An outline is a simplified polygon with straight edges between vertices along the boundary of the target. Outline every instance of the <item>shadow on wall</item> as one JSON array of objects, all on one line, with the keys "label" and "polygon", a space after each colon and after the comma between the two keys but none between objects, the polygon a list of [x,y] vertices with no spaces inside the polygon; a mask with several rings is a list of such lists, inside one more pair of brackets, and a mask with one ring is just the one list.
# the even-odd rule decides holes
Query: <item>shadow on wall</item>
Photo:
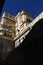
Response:
[{"label": "shadow on wall", "polygon": [[43,62],[42,58],[43,60],[43,19],[40,20],[35,24],[30,32],[24,40],[22,44],[17,48],[12,51],[3,63],[6,64],[11,64],[9,65],[13,64],[18,65],[23,65],[36,64],[42,64]]}]

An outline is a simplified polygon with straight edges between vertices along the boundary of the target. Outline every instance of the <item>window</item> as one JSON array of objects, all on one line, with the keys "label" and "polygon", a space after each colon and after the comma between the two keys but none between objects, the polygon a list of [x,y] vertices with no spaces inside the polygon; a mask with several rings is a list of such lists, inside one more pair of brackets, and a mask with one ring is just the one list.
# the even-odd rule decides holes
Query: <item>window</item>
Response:
[{"label": "window", "polygon": [[12,35],[10,35],[6,33],[4,33],[4,36],[11,38],[12,38]]},{"label": "window", "polygon": [[11,30],[13,28],[10,26],[8,26],[8,29]]},{"label": "window", "polygon": [[1,26],[6,29],[11,30],[13,28],[11,26],[3,25]]},{"label": "window", "polygon": [[0,29],[2,26],[3,25],[0,25]]}]

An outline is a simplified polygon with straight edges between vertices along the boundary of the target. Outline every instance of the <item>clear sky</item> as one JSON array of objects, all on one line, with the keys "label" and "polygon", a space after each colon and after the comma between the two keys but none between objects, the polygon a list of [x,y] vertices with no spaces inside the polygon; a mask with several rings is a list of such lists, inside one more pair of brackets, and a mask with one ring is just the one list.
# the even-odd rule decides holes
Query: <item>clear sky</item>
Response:
[{"label": "clear sky", "polygon": [[1,14],[1,16],[3,12],[7,12],[13,15],[17,15],[16,14],[23,9],[27,11],[32,14],[33,19],[34,18],[40,13],[43,11],[43,0],[5,0],[5,3]]}]

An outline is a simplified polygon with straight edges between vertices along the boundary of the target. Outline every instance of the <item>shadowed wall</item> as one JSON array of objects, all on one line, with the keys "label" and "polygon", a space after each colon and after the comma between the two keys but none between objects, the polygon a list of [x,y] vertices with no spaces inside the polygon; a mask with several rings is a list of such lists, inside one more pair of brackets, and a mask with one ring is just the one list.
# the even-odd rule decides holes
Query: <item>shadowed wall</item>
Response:
[{"label": "shadowed wall", "polygon": [[18,65],[23,65],[36,64],[43,64],[43,19],[40,20],[35,24],[30,32],[24,40],[22,44],[17,48],[12,51],[3,63],[6,64],[11,64],[9,65],[13,64]]}]

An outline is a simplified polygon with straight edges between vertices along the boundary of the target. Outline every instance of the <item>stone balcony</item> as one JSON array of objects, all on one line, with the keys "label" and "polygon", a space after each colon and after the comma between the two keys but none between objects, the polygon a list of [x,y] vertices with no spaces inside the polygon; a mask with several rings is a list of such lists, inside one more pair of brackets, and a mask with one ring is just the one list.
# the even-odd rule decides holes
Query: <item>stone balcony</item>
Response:
[{"label": "stone balcony", "polygon": [[3,38],[9,40],[13,40],[13,36],[12,38],[13,34],[12,30],[8,27],[4,25],[1,25],[0,23],[0,38]]}]

